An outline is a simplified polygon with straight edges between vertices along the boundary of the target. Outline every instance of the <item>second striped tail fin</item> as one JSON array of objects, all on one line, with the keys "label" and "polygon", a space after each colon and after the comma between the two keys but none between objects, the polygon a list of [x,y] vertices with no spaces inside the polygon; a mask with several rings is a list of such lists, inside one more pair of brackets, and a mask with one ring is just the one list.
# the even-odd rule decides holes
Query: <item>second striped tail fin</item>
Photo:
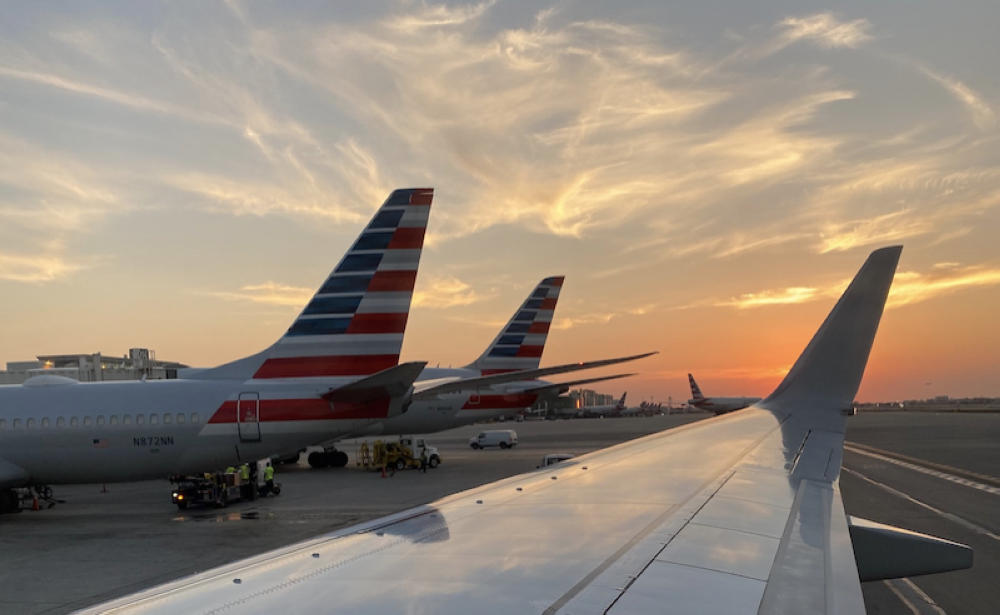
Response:
[{"label": "second striped tail fin", "polygon": [[528,369],[538,369],[565,276],[556,276],[543,279],[535,288],[481,356],[466,368],[479,370],[484,375],[488,375]]}]

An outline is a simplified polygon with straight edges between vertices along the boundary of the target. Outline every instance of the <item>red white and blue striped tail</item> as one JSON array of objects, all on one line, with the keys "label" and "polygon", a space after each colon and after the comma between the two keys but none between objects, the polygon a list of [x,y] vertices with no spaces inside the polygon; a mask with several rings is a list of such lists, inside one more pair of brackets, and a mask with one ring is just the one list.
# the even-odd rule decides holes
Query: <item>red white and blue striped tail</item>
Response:
[{"label": "red white and blue striped tail", "polygon": [[433,196],[433,188],[394,190],[343,258],[281,339],[264,352],[194,376],[204,378],[284,379],[293,378],[328,378],[368,376],[397,365],[401,349]]},{"label": "red white and blue striped tail", "polygon": [[692,374],[689,373],[688,376],[693,400],[699,400],[704,399],[704,397]]},{"label": "red white and blue striped tail", "polygon": [[488,375],[528,369],[538,369],[562,285],[565,276],[547,277],[539,283],[514,315],[480,357],[466,368],[480,371],[484,375]]}]

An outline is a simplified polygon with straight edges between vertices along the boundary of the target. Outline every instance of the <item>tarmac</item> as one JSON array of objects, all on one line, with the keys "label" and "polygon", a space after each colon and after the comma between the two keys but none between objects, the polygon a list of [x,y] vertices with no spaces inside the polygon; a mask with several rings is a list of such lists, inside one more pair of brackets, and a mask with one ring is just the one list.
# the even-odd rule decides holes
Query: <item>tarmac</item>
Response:
[{"label": "tarmac", "polygon": [[[280,496],[219,509],[179,510],[170,504],[171,485],[164,480],[110,485],[104,493],[100,485],[56,486],[56,497],[67,501],[51,509],[0,516],[0,613],[7,615],[60,614],[349,525],[425,503],[456,492],[536,468],[544,453],[583,453],[703,418],[705,414],[645,418],[537,421],[488,426],[517,429],[520,444],[512,450],[471,450],[467,441],[485,426],[470,426],[428,436],[429,442],[440,449],[443,465],[426,473],[405,469],[388,478],[355,466],[354,443],[341,443],[352,459],[348,468],[315,470],[302,463],[278,467],[276,479],[284,487]],[[1000,514],[1000,414],[879,413],[852,417],[847,440],[867,448],[848,447],[841,484],[848,513],[965,543],[976,549],[976,565],[968,571],[863,585],[869,614],[955,614],[993,612],[1000,596]],[[997,486],[968,478],[980,475],[997,481]]]}]

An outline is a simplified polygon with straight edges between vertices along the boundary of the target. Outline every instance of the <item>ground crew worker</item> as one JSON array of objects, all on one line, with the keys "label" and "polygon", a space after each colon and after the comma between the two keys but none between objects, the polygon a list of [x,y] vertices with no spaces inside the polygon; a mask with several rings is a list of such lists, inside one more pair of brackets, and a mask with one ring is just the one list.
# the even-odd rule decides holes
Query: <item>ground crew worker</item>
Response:
[{"label": "ground crew worker", "polygon": [[419,460],[420,460],[420,468],[423,473],[426,473],[427,469],[427,459],[426,450],[422,450]]},{"label": "ground crew worker", "polygon": [[231,466],[227,467],[224,473],[227,474],[232,474],[236,472],[235,468],[234,466]]},{"label": "ground crew worker", "polygon": [[249,488],[250,496],[250,500],[255,501],[258,496],[258,462],[256,461],[250,465],[249,471],[250,475]]},{"label": "ground crew worker", "polygon": [[245,463],[240,466],[241,492],[243,499],[247,500],[251,499],[250,490],[250,468],[248,463]]},{"label": "ground crew worker", "polygon": [[274,469],[269,461],[264,470],[265,488],[266,493],[270,495],[273,491],[274,485]]}]

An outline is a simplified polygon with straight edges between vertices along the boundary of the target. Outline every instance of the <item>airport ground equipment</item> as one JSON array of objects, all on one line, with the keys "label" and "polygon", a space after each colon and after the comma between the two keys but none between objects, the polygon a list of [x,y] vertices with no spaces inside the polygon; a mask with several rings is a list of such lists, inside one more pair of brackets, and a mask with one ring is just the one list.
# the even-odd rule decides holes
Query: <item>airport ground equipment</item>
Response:
[{"label": "airport ground equipment", "polygon": [[487,430],[470,439],[470,447],[476,450],[490,446],[498,446],[502,449],[507,449],[516,446],[518,442],[518,437],[516,431],[512,430]]},{"label": "airport ground equipment", "polygon": [[201,476],[188,476],[171,478],[177,485],[172,494],[172,503],[177,505],[179,509],[184,510],[191,506],[203,506],[224,507],[242,500],[241,484],[238,473],[229,473],[216,472],[205,474]]},{"label": "airport ground equipment", "polygon": [[421,468],[421,454],[425,455],[428,467],[435,468],[441,463],[441,458],[437,448],[429,446],[423,438],[411,438],[402,438],[398,441],[390,441],[376,440],[370,448],[367,442],[358,443],[356,452],[357,464],[367,469],[395,468],[397,470],[402,470],[408,467],[415,468]]}]

